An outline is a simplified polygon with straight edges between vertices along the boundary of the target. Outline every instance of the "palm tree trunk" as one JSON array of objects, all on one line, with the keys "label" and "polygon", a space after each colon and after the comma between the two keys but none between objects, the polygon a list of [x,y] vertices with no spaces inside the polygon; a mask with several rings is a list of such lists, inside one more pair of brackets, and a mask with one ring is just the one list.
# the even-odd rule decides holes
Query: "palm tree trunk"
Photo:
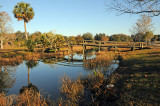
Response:
[{"label": "palm tree trunk", "polygon": [[1,49],[3,49],[3,38],[2,35],[0,41],[1,39]]},{"label": "palm tree trunk", "polygon": [[28,87],[30,83],[30,80],[29,75],[30,71],[28,66]]},{"label": "palm tree trunk", "polygon": [[28,40],[28,37],[26,27],[26,21],[24,19],[24,24],[25,32],[26,40]]}]

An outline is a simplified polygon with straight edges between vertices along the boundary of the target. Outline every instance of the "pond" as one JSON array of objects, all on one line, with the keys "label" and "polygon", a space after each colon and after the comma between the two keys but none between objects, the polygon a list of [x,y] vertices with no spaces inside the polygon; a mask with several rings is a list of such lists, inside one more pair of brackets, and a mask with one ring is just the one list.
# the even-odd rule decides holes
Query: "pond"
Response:
[{"label": "pond", "polygon": [[[82,54],[80,53],[75,53],[75,54],[68,56],[60,57],[56,57],[41,59],[37,61],[27,61],[23,60],[23,62],[15,66],[9,66],[11,65],[3,66],[2,67],[2,71],[0,71],[0,82],[1,88],[0,86],[0,91],[4,91],[8,94],[6,95],[15,94],[19,94],[20,90],[24,87],[29,85],[30,84],[36,87],[41,93],[44,97],[50,97],[50,99],[55,100],[60,96],[59,88],[61,87],[60,79],[65,73],[65,75],[71,77],[69,78],[75,79],[79,77],[80,75],[85,76],[90,73],[91,73],[93,69],[86,67],[85,67],[83,59],[84,58]],[[110,75],[118,66],[118,60],[117,62],[116,60],[111,62],[110,66],[106,68],[103,71],[106,77],[110,76]],[[86,53],[85,58],[87,60],[93,59],[96,58],[95,51],[91,50]],[[71,58],[71,59],[68,58],[72,57]],[[94,68],[97,69],[99,68]]]}]

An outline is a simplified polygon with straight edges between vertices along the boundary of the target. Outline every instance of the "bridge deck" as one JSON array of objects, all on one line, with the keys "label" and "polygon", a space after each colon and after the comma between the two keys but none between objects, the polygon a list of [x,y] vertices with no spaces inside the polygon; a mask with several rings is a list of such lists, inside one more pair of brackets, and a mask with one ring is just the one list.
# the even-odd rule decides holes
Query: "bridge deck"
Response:
[{"label": "bridge deck", "polygon": [[146,43],[142,42],[119,42],[107,41],[103,41],[89,40],[84,40],[80,42],[79,41],[75,43],[75,41],[73,42],[74,41],[69,41],[56,43],[54,44],[54,48],[67,47],[69,48],[71,45],[71,47],[75,45],[79,45],[84,47],[85,45],[85,47],[88,46],[92,46],[101,48],[102,47],[109,47],[109,48],[113,47],[118,48],[116,47],[121,48],[142,48],[147,46],[143,45]]}]

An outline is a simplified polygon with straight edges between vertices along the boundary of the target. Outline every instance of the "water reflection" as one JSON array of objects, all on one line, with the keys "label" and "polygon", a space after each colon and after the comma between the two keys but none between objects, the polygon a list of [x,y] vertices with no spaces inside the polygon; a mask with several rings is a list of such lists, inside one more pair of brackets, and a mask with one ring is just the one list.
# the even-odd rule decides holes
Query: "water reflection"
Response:
[{"label": "water reflection", "polygon": [[[0,80],[0,90],[8,90],[8,94],[17,94],[23,92],[25,88],[33,88],[37,91],[39,91],[48,92],[54,100],[60,95],[59,91],[60,85],[59,81],[60,77],[64,75],[64,73],[71,78],[74,79],[78,78],[78,76],[82,74],[84,76],[88,74],[93,70],[95,70],[99,69],[103,71],[106,76],[108,72],[105,71],[109,68],[108,66],[112,63],[108,59],[110,58],[101,58],[96,57],[96,52],[92,49],[90,50],[86,50],[85,52],[85,56],[83,56],[82,51],[76,52],[78,53],[73,53],[68,57],[69,56],[60,55],[60,56],[53,54],[34,54],[20,55],[19,58],[12,59],[12,57],[10,63],[6,61],[7,62],[0,62],[0,64],[3,64],[3,69],[1,66],[1,71],[0,75],[3,76]],[[6,76],[4,66],[8,65],[6,66],[10,65],[10,68],[15,71],[10,71],[13,73]],[[10,78],[14,72],[15,76],[12,78]],[[16,67],[15,70],[13,65],[17,66]],[[9,72],[8,70],[7,73]],[[3,79],[6,78],[5,80]]]},{"label": "water reflection", "polygon": [[9,67],[11,66],[0,66],[0,92],[5,91],[3,92],[8,92],[7,88],[11,88],[14,84],[16,80],[15,74],[16,76],[16,71],[17,67],[15,66]]},{"label": "water reflection", "polygon": [[34,84],[30,83],[30,67],[31,69],[37,66],[38,64],[38,62],[34,60],[28,60],[30,61],[26,61],[26,63],[25,63],[28,69],[28,86],[22,86],[22,87],[19,92],[22,93],[23,93],[25,89],[31,88],[36,91],[39,92],[38,86],[37,88]]}]

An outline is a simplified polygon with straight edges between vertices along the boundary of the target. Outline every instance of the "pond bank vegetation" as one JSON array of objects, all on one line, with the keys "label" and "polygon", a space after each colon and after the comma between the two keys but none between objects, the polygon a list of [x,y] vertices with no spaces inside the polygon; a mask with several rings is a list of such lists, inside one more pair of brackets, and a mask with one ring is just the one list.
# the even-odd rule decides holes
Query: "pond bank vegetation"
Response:
[{"label": "pond bank vegetation", "polygon": [[[124,52],[103,51],[95,53],[97,58],[84,61],[87,65],[85,67],[93,70],[92,73],[86,76],[79,76],[79,78],[75,80],[68,78],[70,77],[64,76],[61,80],[61,89],[60,87],[61,97],[54,103],[52,103],[48,100],[43,98],[40,93],[36,94],[37,99],[36,99],[34,95],[29,95],[34,97],[27,98],[32,100],[33,98],[37,100],[35,104],[36,105],[73,105],[158,105],[160,104],[159,96],[160,98],[160,71],[159,73],[160,65],[160,49],[143,49],[145,50],[128,51],[128,52],[122,51]],[[4,105],[8,103],[8,105],[28,104],[29,103],[35,102],[35,101],[26,100],[26,99],[22,97],[18,99],[14,99],[19,97],[20,93],[18,96],[12,95],[6,96],[3,92],[0,95],[0,105]],[[95,70],[97,66],[98,67],[105,66],[109,65],[111,61],[116,58],[120,60],[120,65],[118,69],[111,74],[110,78],[106,79],[102,71],[103,70]],[[40,58],[32,54],[33,55],[28,55],[27,59],[33,58]],[[2,55],[6,57],[8,55]],[[22,103],[21,99],[24,99]]]}]

